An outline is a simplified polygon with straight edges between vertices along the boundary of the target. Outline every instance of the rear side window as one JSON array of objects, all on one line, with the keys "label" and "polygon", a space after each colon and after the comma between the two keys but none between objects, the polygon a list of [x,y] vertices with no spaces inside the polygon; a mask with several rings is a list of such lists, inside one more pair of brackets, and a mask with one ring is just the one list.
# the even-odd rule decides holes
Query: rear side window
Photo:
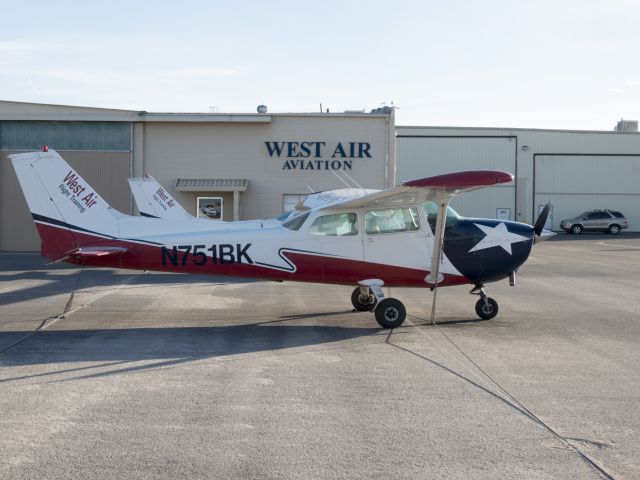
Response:
[{"label": "rear side window", "polygon": [[380,210],[367,212],[364,217],[365,221],[365,227],[366,233],[371,235],[389,233],[395,233],[413,231],[419,230],[420,226],[416,208],[397,208],[399,209]]},{"label": "rear side window", "polygon": [[354,213],[341,213],[337,214],[324,215],[316,218],[313,223],[309,228],[309,233],[313,235],[326,236],[350,236],[358,234],[357,223],[357,215]]},{"label": "rear side window", "polygon": [[624,218],[624,215],[620,212],[614,211],[609,212],[614,215],[617,218]]},{"label": "rear side window", "polygon": [[609,214],[606,212],[592,212],[586,217],[589,219],[606,219],[611,218]]}]

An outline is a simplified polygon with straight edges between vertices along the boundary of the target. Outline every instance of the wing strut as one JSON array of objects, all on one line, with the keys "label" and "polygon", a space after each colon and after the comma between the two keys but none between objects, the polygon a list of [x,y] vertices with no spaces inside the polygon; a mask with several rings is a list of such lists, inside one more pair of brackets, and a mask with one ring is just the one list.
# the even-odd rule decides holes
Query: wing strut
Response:
[{"label": "wing strut", "polygon": [[436,220],[436,226],[434,236],[434,245],[431,262],[431,270],[426,279],[427,283],[433,285],[433,299],[431,315],[431,322],[435,324],[435,316],[438,284],[444,279],[444,275],[439,272],[440,266],[442,260],[444,248],[444,237],[446,222],[448,205],[451,200],[452,196],[441,196],[435,199],[438,209]]},{"label": "wing strut", "polygon": [[436,220],[436,226],[434,234],[434,247],[431,260],[431,270],[426,279],[427,283],[435,286],[442,281],[444,277],[439,271],[440,265],[442,260],[445,226],[446,224],[447,210],[451,197],[440,197],[434,200],[438,208]]}]

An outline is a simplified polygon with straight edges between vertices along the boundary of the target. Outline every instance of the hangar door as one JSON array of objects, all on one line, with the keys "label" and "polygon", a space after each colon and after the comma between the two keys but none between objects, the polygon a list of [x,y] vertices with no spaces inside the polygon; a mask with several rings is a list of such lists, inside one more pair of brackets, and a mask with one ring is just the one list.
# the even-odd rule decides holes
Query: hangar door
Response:
[{"label": "hangar door", "polygon": [[40,241],[21,189],[11,163],[7,157],[12,153],[39,150],[44,143],[57,150],[66,161],[113,207],[123,212],[130,212],[130,193],[126,179],[131,175],[131,124],[118,122],[50,122],[6,121],[0,123],[0,251],[39,251]]},{"label": "hangar door", "polygon": [[585,211],[595,209],[609,209],[621,211],[629,220],[629,231],[640,231],[640,155],[613,154],[609,155],[551,154],[535,154],[534,159],[534,208],[537,215],[538,207],[549,201],[553,203],[552,229],[559,230],[560,222],[564,219],[574,217]]},{"label": "hangar door", "polygon": [[[396,183],[400,183],[408,180],[466,170],[476,170],[485,169],[506,171],[515,175],[517,146],[516,137],[460,136],[430,136],[398,135],[396,145],[396,156],[397,160]],[[451,205],[462,215],[468,217],[501,218],[509,220],[516,220],[516,190],[515,181],[504,185],[485,188],[467,193],[454,199]]]}]

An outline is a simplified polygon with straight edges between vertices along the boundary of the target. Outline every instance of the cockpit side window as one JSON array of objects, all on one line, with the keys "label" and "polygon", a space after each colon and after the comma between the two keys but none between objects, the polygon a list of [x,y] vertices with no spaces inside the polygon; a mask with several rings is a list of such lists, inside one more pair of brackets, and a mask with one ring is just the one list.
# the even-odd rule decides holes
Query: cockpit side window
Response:
[{"label": "cockpit side window", "polygon": [[358,234],[357,221],[357,215],[354,213],[341,213],[337,214],[330,214],[317,217],[309,228],[309,233],[313,235],[324,236],[352,236]]},{"label": "cockpit side window", "polygon": [[407,232],[419,230],[420,226],[417,210],[414,208],[398,208],[392,209],[372,211],[367,212],[364,218],[366,234],[372,235],[388,233],[394,233]]}]

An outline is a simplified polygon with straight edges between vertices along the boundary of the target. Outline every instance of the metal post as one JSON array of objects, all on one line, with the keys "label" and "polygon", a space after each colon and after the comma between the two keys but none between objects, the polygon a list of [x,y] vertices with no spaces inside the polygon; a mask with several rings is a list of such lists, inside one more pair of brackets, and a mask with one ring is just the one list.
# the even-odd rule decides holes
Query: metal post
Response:
[{"label": "metal post", "polygon": [[240,193],[238,190],[234,190],[233,193],[233,220],[237,222],[240,218],[240,200],[239,202]]}]

